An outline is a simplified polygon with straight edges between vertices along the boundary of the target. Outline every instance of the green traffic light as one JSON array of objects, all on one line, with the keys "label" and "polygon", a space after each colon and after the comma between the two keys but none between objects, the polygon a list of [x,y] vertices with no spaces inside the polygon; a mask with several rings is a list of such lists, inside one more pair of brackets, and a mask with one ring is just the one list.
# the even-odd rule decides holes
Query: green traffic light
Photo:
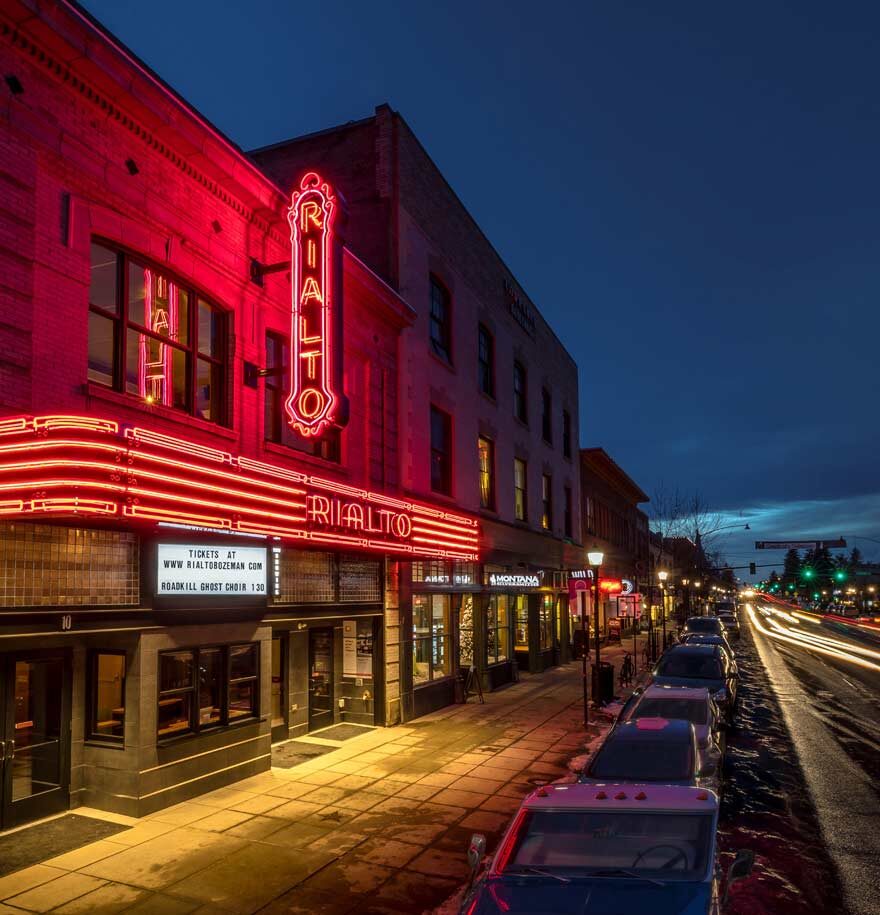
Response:
[{"label": "green traffic light", "polygon": [[811,568],[805,568],[802,573],[804,578],[811,579],[815,576],[815,571]]},{"label": "green traffic light", "polygon": [[837,570],[834,575],[835,580],[839,582],[845,581],[847,577],[845,570]]},{"label": "green traffic light", "polygon": [[818,592],[814,592],[813,594],[813,598],[814,600],[818,600],[820,596]]}]

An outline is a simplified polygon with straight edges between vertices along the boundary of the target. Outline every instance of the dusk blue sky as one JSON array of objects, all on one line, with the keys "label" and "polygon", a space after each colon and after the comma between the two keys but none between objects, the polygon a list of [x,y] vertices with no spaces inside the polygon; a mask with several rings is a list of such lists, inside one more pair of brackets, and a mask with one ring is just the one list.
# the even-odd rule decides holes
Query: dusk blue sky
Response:
[{"label": "dusk blue sky", "polygon": [[[85,7],[236,143],[252,148],[370,115],[381,101],[399,110],[580,365],[581,444],[602,446],[651,494],[659,483],[700,494],[716,510],[748,517],[753,531],[722,542],[732,559],[770,561],[780,554],[754,554],[752,540],[814,535],[880,538],[878,307],[880,275],[880,5],[870,2],[570,2],[333,3],[87,0]],[[880,560],[880,544],[852,539],[867,556]]]}]

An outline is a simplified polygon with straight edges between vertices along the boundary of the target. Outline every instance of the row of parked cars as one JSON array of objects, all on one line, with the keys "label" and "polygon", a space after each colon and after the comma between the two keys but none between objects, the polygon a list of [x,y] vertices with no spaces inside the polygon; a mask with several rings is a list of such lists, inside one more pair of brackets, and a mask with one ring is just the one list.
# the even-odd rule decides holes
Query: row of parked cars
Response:
[{"label": "row of parked cars", "polygon": [[735,606],[718,606],[716,616],[689,618],[677,642],[660,656],[647,683],[637,688],[623,706],[613,727],[575,784],[547,785],[530,794],[524,801],[488,865],[484,865],[486,837],[473,835],[468,854],[473,874],[461,908],[462,915],[544,915],[570,913],[589,915],[720,915],[731,885],[751,873],[754,854],[741,850],[723,875],[718,862],[716,840],[727,728],[735,716],[739,673],[732,644],[740,636]]}]

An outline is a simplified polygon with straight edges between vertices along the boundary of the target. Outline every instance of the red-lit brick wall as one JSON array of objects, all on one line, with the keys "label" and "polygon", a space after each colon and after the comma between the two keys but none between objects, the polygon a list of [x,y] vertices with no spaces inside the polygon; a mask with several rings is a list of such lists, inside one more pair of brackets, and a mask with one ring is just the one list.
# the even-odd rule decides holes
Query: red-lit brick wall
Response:
[{"label": "red-lit brick wall", "polygon": [[[62,7],[45,7],[39,20],[25,18],[28,4],[7,3],[0,15],[0,66],[3,74],[16,76],[24,91],[18,95],[0,83],[0,417],[20,413],[83,412],[137,423],[267,461],[310,467],[353,483],[395,491],[399,483],[398,430],[398,336],[411,317],[405,305],[354,257],[344,256],[344,389],[351,402],[350,421],[344,433],[342,467],[264,442],[262,379],[255,390],[244,385],[244,361],[264,367],[266,331],[290,332],[289,278],[286,271],[266,276],[262,289],[249,280],[250,259],[272,264],[291,257],[286,211],[290,187],[279,188],[159,85]],[[142,255],[194,287],[230,313],[230,428],[226,429],[170,409],[154,407],[87,382],[87,337],[90,236],[99,235]],[[137,165],[135,176],[125,166],[129,158]]]}]

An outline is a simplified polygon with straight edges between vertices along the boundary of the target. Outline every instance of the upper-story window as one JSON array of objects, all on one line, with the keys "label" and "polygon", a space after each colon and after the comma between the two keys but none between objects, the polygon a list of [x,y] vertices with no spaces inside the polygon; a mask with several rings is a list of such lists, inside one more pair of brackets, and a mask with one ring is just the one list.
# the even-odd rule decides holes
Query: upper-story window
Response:
[{"label": "upper-story window", "polygon": [[227,376],[227,314],[155,266],[99,242],[92,242],[89,311],[88,380],[137,396],[145,402],[178,409],[210,422],[225,423],[224,392]]},{"label": "upper-story window", "polygon": [[520,362],[515,361],[513,365],[513,394],[514,402],[513,404],[515,417],[525,423],[528,422],[527,395],[527,377],[525,368]]},{"label": "upper-story window", "polygon": [[495,510],[495,466],[494,441],[483,436],[479,436],[478,441],[479,475],[480,489],[480,503],[482,508]]},{"label": "upper-story window", "polygon": [[547,474],[542,474],[542,508],[541,525],[543,529],[548,531],[552,529],[553,517],[552,480],[551,476]]},{"label": "upper-story window", "polygon": [[431,276],[430,281],[430,338],[434,352],[444,360],[451,363],[452,359],[451,334],[451,300],[449,292],[435,277]]},{"label": "upper-story window", "polygon": [[562,445],[564,458],[570,458],[572,453],[571,416],[567,410],[562,410]]},{"label": "upper-story window", "polygon": [[564,489],[564,533],[565,537],[571,538],[573,534],[572,503],[572,488],[567,485]]},{"label": "upper-story window", "polygon": [[521,459],[515,457],[514,462],[514,516],[517,521],[526,521],[528,516],[527,479],[527,462]]},{"label": "upper-story window", "polygon": [[449,414],[431,405],[430,416],[431,458],[431,489],[436,492],[451,496],[452,484],[452,422]]},{"label": "upper-story window", "polygon": [[341,459],[341,434],[339,428],[329,428],[317,440],[299,435],[289,426],[283,405],[290,391],[289,353],[288,336],[272,332],[266,332],[266,367],[264,375],[264,435],[265,439],[329,461],[338,463]]},{"label": "upper-story window", "polygon": [[552,398],[549,390],[543,387],[542,392],[542,434],[543,440],[549,444],[552,444]]},{"label": "upper-story window", "polygon": [[478,381],[481,392],[491,397],[495,397],[495,389],[494,340],[492,335],[484,325],[480,324],[478,328]]}]

